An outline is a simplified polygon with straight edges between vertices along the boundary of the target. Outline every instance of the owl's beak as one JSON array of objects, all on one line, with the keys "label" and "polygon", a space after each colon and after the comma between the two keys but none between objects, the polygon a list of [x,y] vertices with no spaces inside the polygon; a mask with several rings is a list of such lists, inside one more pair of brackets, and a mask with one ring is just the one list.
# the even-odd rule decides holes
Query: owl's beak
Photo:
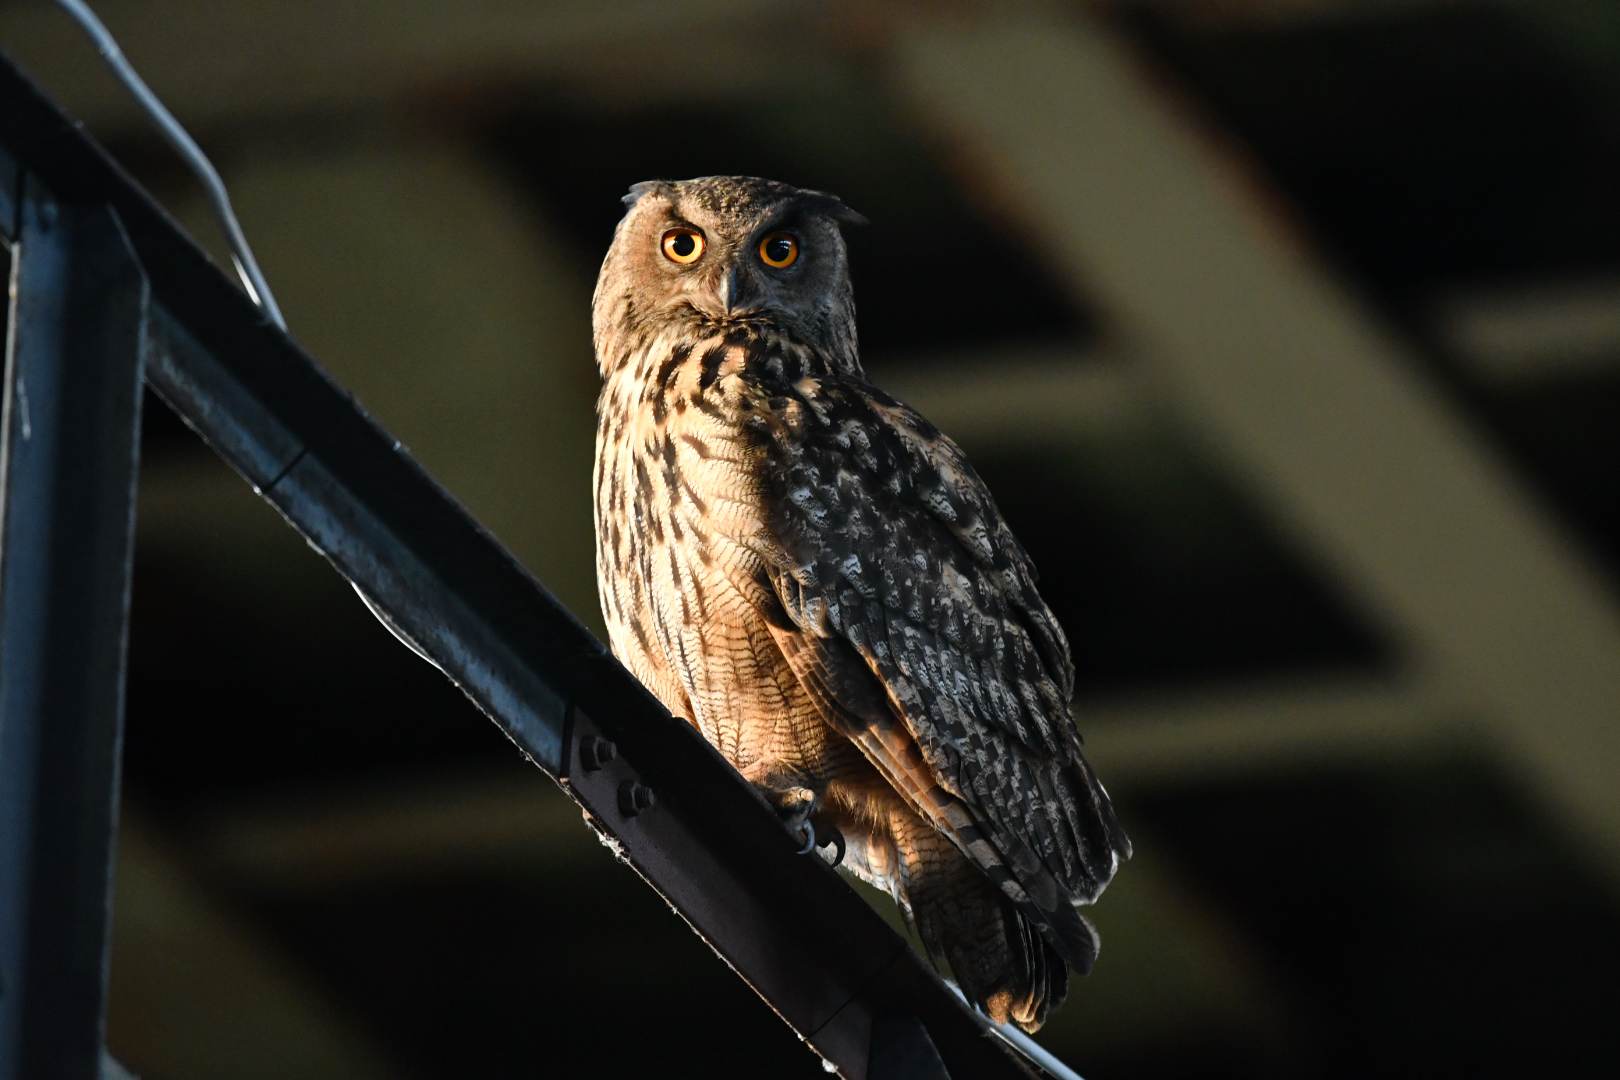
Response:
[{"label": "owl's beak", "polygon": [[725,270],[717,286],[717,296],[723,313],[728,316],[735,314],[741,306],[741,299],[739,295],[739,287],[738,270],[734,265]]}]

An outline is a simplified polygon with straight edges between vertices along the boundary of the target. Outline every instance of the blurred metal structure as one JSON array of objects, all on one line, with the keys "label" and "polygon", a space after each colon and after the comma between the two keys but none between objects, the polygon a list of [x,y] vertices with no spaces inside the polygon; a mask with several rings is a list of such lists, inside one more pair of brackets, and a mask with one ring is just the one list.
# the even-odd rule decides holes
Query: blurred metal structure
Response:
[{"label": "blurred metal structure", "polygon": [[[68,281],[66,297],[108,305],[97,317],[76,321],[60,356],[30,353],[30,314],[20,308],[7,382],[8,423],[14,411],[32,447],[44,444],[38,403],[25,406],[16,364],[55,364],[66,380],[80,353],[123,381],[117,395],[85,387],[70,399],[117,412],[62,422],[78,456],[105,445],[108,457],[94,459],[105,499],[62,501],[73,515],[54,519],[29,511],[21,485],[7,490],[6,603],[22,603],[43,578],[26,576],[24,541],[61,544],[75,527],[100,538],[95,574],[66,579],[88,613],[83,628],[61,621],[68,607],[37,604],[32,618],[55,612],[50,638],[5,623],[5,730],[19,728],[28,681],[60,669],[101,674],[62,685],[76,692],[97,688],[94,735],[73,747],[76,783],[49,787],[57,812],[94,813],[82,836],[50,847],[53,857],[94,861],[71,878],[83,888],[76,905],[50,904],[51,923],[20,927],[8,942],[43,966],[76,950],[98,958],[54,1015],[59,1025],[76,1024],[75,1058],[53,1067],[0,1065],[0,1076],[79,1078],[95,1075],[99,1038],[107,866],[121,689],[110,660],[121,653],[127,596],[138,343],[147,383],[347,578],[395,633],[443,670],[533,760],[567,789],[602,836],[828,1062],[849,1079],[1035,1076],[1037,1068],[960,1000],[822,860],[803,857],[764,802],[688,724],[669,715],[556,600],[290,339],[266,318],[117,166],[8,61],[0,64],[0,141],[26,191],[17,265],[25,276],[49,246],[33,246],[31,227],[55,206],[72,228],[72,267],[92,268]],[[44,790],[48,760],[11,752],[2,765],[19,776],[6,792]],[[59,662],[25,653],[26,643],[57,642],[99,648],[95,666],[65,652]],[[7,812],[5,843],[17,845],[25,818]]]},{"label": "blurred metal structure", "polygon": [[38,176],[8,163],[0,172],[4,235],[13,252],[0,476],[3,494],[3,561],[0,566],[0,905],[0,1076],[90,1079],[101,1070],[113,847],[116,819],[139,437],[140,365],[147,326],[148,286],[115,211],[104,203],[62,203]]},{"label": "blurred metal structure", "polygon": [[[912,95],[1014,193],[1028,218],[1046,223],[1055,257],[1074,281],[1100,293],[1165,396],[1267,498],[1279,522],[1352,583],[1363,605],[1413,656],[1413,676],[1429,694],[1478,719],[1612,873],[1620,872],[1620,745],[1612,718],[1620,708],[1620,621],[1596,569],[1468,421],[1421,375],[1404,347],[1366,313],[1279,227],[1254,191],[1231,181],[1194,126],[1150,84],[1118,39],[1078,12],[1062,22],[1014,18],[912,34],[901,51],[900,77]],[[1187,236],[1200,236],[1199,258],[1186,257]]]}]

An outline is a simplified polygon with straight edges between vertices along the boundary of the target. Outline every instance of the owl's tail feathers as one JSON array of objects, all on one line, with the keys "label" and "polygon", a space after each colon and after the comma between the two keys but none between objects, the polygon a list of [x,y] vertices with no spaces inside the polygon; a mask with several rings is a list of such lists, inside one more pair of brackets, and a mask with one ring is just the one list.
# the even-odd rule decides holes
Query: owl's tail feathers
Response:
[{"label": "owl's tail feathers", "polygon": [[1075,752],[1069,775],[1070,781],[1067,786],[1080,823],[1076,834],[1084,838],[1080,847],[1094,888],[1077,890],[1083,902],[1093,902],[1106,886],[1121,862],[1132,856],[1132,845],[1118,818],[1108,793],[1083,753]]},{"label": "owl's tail feathers", "polygon": [[[929,826],[901,843],[901,906],[937,966],[948,968],[969,1001],[998,1023],[1013,1022],[1026,1031],[1035,1032],[1066,997],[1069,965],[1032,921],[968,859]],[[1095,950],[1095,934],[1091,932],[1092,954]]]},{"label": "owl's tail feathers", "polygon": [[1069,763],[1052,763],[1046,775],[1034,777],[1037,790],[1056,792],[1056,812],[1025,838],[991,821],[983,828],[996,857],[979,861],[980,868],[1068,965],[1083,976],[1091,973],[1099,948],[1098,934],[1076,907],[1095,901],[1133,850],[1102,785],[1078,749]]},{"label": "owl's tail feathers", "polygon": [[1100,946],[1099,936],[1093,926],[1073,905],[1060,901],[1051,908],[1036,908],[1033,904],[1013,906],[1030,908],[1029,913],[1019,913],[1026,923],[1032,923],[1046,940],[1047,945],[1083,976],[1091,974]]},{"label": "owl's tail feathers", "polygon": [[[1035,926],[1004,897],[995,892],[1000,917],[992,926],[993,947],[976,953],[959,948],[951,959],[952,972],[965,994],[992,1019],[1001,1024],[1011,1022],[1031,1034],[1039,1029],[1049,1014],[1063,1003],[1068,989],[1069,966]],[[996,962],[986,971],[985,959],[993,957]]]}]

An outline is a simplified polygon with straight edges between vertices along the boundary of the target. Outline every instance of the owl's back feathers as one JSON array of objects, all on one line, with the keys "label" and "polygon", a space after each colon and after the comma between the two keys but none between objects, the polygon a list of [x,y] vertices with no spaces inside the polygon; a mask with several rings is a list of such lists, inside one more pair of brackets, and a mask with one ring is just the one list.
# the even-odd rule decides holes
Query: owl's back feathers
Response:
[{"label": "owl's back feathers", "polygon": [[[945,833],[1048,935],[1060,954],[1080,971],[1089,971],[1097,944],[1073,904],[1093,901],[1131,850],[1105,793],[1084,758],[1068,705],[1074,675],[1066,638],[1035,588],[1034,568],[958,448],[913,411],[859,379],[837,374],[764,390],[771,407],[754,420],[766,448],[769,520],[779,545],[772,582],[795,631],[808,639],[790,657],[804,677],[821,680],[849,717],[880,727],[897,719],[920,754],[922,770],[902,756],[906,742],[847,731],[887,777],[902,778],[920,812]],[[864,683],[876,684],[889,718],[851,689]]]}]

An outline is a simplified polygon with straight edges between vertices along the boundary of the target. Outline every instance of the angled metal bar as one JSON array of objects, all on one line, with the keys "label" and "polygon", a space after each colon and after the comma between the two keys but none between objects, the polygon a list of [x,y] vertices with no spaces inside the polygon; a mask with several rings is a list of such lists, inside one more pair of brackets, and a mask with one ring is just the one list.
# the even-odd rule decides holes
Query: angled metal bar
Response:
[{"label": "angled metal bar", "polygon": [[[0,145],[66,195],[114,204],[153,283],[152,325],[146,356],[146,381],[349,579],[394,631],[438,665],[531,758],[564,786],[621,854],[816,1052],[850,1080],[886,1080],[870,1061],[876,1018],[910,1017],[920,1022],[949,1074],[959,1079],[1029,1077],[1037,1069],[992,1032],[829,867],[799,850],[761,798],[692,727],[669,714],[555,599],[289,338],[273,326],[140,189],[7,60],[0,62]],[[599,770],[583,767],[581,739],[610,740],[617,751]]]},{"label": "angled metal bar", "polygon": [[0,884],[0,1078],[90,1080],[100,1075],[134,522],[142,356],[148,297],[146,280],[115,213],[108,206],[62,204],[31,174],[24,179],[15,242],[0,453]]}]

